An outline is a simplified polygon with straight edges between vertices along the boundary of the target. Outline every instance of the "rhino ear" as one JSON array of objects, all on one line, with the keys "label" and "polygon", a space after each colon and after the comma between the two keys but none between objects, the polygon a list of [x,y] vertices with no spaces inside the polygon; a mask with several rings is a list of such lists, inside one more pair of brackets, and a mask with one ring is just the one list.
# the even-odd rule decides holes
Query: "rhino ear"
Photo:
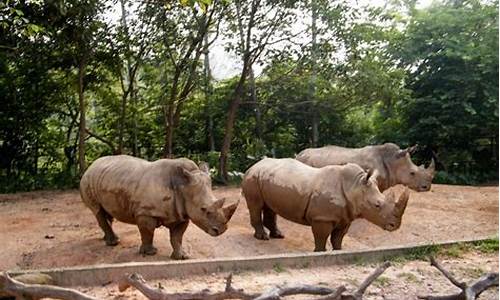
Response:
[{"label": "rhino ear", "polygon": [[176,186],[180,186],[184,185],[189,184],[190,181],[192,176],[190,172],[184,168],[180,166],[177,166],[175,172],[175,173],[172,179],[172,185],[176,187]]},{"label": "rhino ear", "polygon": [[409,154],[413,154],[417,149],[418,148],[418,144],[414,144],[416,145],[407,148],[407,150]]},{"label": "rhino ear", "polygon": [[370,183],[370,179],[374,174],[374,169],[368,169],[366,174],[363,178],[362,180],[363,184],[368,185]]},{"label": "rhino ear", "polygon": [[204,161],[201,161],[198,165],[200,170],[205,173],[208,174],[210,173],[210,168],[208,163]]}]

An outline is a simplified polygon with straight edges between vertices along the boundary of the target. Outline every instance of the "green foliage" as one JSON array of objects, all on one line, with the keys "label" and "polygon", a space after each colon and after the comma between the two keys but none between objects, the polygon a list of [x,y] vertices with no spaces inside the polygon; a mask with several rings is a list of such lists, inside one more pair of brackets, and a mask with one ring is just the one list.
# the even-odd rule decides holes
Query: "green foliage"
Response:
[{"label": "green foliage", "polygon": [[[497,170],[495,154],[496,150],[481,143],[481,139],[498,139],[498,3],[485,3],[477,1],[463,1],[441,4],[434,4],[427,9],[416,11],[404,33],[400,48],[397,54],[406,66],[411,69],[407,84],[412,93],[411,100],[401,104],[402,112],[402,126],[407,133],[409,142],[427,145],[437,152],[443,166],[451,173],[449,179],[458,183],[471,182],[464,177],[474,176],[463,171],[453,173],[454,166],[462,167],[465,163],[472,173],[483,173]],[[491,178],[498,178],[496,171]],[[441,179],[448,179],[441,175]]]},{"label": "green foliage", "polygon": [[494,237],[496,238],[493,238],[482,241],[472,243],[474,248],[475,249],[483,253],[498,253],[499,249],[499,241],[498,237]]},{"label": "green foliage", "polygon": [[[258,62],[265,67],[256,77],[256,102],[247,86],[237,115],[228,166],[234,182],[238,182],[245,170],[263,157],[291,157],[312,144],[313,115],[319,119],[319,146],[329,144],[356,147],[392,141],[402,146],[419,143],[423,150],[414,157],[417,162],[428,162],[433,153],[439,159],[435,183],[476,184],[497,179],[498,132],[498,4],[494,2],[466,1],[437,3],[427,8],[398,7],[391,1],[385,10],[378,8],[353,8],[348,1],[317,1],[317,45],[311,47],[309,27],[292,46],[276,43],[261,55]],[[123,152],[150,160],[161,158],[165,151],[165,106],[178,106],[180,100],[170,99],[175,71],[198,29],[193,13],[200,18],[215,5],[221,4],[209,29],[212,39],[219,19],[225,22],[223,46],[239,54],[238,20],[233,10],[226,10],[227,1],[179,1],[163,5],[144,3],[130,8],[128,23],[111,28],[102,17],[107,2],[99,0],[45,2],[33,1],[3,1],[0,7],[0,192],[50,188],[76,187],[78,182],[77,160],[78,122],[79,114],[77,84],[79,62],[86,59],[84,94],[87,100],[87,127],[94,135],[86,140],[86,158],[89,162],[115,151],[123,128]],[[227,114],[238,76],[220,81],[202,77],[203,54],[187,56],[182,72],[178,73],[179,85],[187,84],[192,65],[193,84],[181,106],[173,143],[174,155],[208,162],[216,174]],[[311,2],[266,1],[263,5],[277,5],[287,9],[301,7],[303,15],[290,14],[279,24],[282,35],[270,36],[270,42],[292,34],[286,23],[297,18],[310,18]],[[121,104],[130,75],[128,66],[138,65],[133,93],[126,98],[125,118],[121,119]],[[420,257],[435,253],[435,248],[417,250],[409,256]],[[265,30],[272,25],[265,22],[258,30]],[[241,9],[249,4],[241,2]]]}]

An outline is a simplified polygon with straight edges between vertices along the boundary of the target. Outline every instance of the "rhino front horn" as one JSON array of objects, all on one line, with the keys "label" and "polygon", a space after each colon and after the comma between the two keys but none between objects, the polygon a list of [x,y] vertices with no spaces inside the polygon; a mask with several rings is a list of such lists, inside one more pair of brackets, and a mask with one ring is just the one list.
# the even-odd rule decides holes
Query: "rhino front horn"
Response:
[{"label": "rhino front horn", "polygon": [[239,203],[239,198],[238,201],[234,202],[234,203],[223,208],[223,213],[226,219],[226,222],[228,222],[231,218],[235,211]]},{"label": "rhino front horn", "polygon": [[408,188],[406,188],[404,192],[400,195],[398,202],[396,204],[396,208],[399,214],[399,215],[403,215],[404,212],[406,208],[409,198],[410,192]]}]

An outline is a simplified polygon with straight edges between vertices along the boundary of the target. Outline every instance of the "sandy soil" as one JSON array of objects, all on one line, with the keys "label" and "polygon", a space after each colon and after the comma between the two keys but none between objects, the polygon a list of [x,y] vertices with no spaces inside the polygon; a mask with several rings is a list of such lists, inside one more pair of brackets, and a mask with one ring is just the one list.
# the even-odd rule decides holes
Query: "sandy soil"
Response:
[{"label": "sandy soil", "polygon": [[[137,227],[117,222],[113,226],[122,241],[117,247],[107,247],[101,239],[102,234],[93,215],[81,202],[78,191],[40,191],[27,193],[0,195],[0,270],[11,269],[29,269],[135,261],[148,261],[169,260],[171,249],[168,237],[168,229],[158,228],[155,235],[155,244],[159,251],[157,255],[150,257],[143,257],[138,254],[140,239]],[[386,232],[363,220],[358,220],[353,223],[343,243],[343,249],[365,249],[383,246],[400,245],[417,242],[433,242],[454,239],[498,235],[498,186],[478,187],[442,185],[433,185],[432,191],[424,193],[412,192],[409,204],[400,229],[394,232]],[[245,201],[241,201],[226,233],[218,237],[211,237],[191,223],[184,237],[184,247],[193,258],[228,257],[312,251],[313,247],[313,240],[310,228],[279,219],[278,223],[286,236],[283,240],[260,241],[253,238],[253,230],[250,226]],[[240,197],[240,188],[218,188],[215,192],[217,197]],[[401,187],[396,187],[395,190],[401,191]]]},{"label": "sandy soil", "polygon": [[[375,269],[378,265],[349,265],[299,269],[278,269],[262,272],[243,272],[233,274],[233,287],[243,289],[248,293],[261,293],[277,285],[300,283],[319,285],[334,288],[344,284],[349,291],[354,291],[365,278]],[[416,299],[420,295],[444,295],[459,292],[447,279],[426,261],[408,261],[400,263],[395,263],[384,272],[366,291],[364,299]],[[498,272],[498,253],[486,254],[469,252],[458,258],[452,258],[438,257],[439,262],[460,281],[473,282],[486,272]],[[211,275],[164,279],[148,282],[155,287],[162,286],[166,292],[196,292],[207,288],[214,292],[224,290],[225,274],[211,274]],[[130,299],[145,300],[146,298],[132,287],[124,292],[119,292],[116,284],[110,284],[104,287],[84,288],[77,289],[102,299]],[[485,291],[478,299],[485,300],[498,299],[498,287]],[[286,297],[286,299],[311,299],[312,296],[298,296]]]}]

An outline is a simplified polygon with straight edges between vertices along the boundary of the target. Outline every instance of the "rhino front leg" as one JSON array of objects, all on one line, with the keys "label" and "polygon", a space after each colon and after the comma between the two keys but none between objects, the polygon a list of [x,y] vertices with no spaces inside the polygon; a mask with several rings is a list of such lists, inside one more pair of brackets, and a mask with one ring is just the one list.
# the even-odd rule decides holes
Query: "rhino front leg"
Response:
[{"label": "rhino front leg", "polygon": [[154,255],[157,253],[157,249],[153,246],[153,242],[154,232],[156,228],[158,223],[156,219],[152,217],[146,216],[139,216],[135,219],[140,232],[142,243],[138,252],[143,255]]},{"label": "rhino front leg", "polygon": [[182,248],[182,241],[183,235],[187,228],[189,223],[189,221],[185,221],[185,222],[180,223],[170,227],[170,242],[173,249],[171,256],[172,259],[182,260],[183,259],[188,259],[189,257],[184,251]]},{"label": "rhino front leg", "polygon": [[326,242],[333,229],[333,225],[332,222],[317,221],[313,221],[311,225],[312,226],[312,230],[314,237],[315,243],[315,247],[314,251],[316,252],[321,251],[326,251]]},{"label": "rhino front leg", "polygon": [[331,234],[330,238],[333,249],[334,250],[340,250],[343,238],[347,232],[350,226],[350,224],[346,224],[348,225],[340,225],[334,228]]},{"label": "rhino front leg", "polygon": [[119,239],[114,232],[111,226],[112,218],[101,206],[100,208],[97,214],[96,213],[96,218],[100,227],[103,231],[104,232],[104,236],[103,238],[108,246],[115,246],[119,243]]}]

